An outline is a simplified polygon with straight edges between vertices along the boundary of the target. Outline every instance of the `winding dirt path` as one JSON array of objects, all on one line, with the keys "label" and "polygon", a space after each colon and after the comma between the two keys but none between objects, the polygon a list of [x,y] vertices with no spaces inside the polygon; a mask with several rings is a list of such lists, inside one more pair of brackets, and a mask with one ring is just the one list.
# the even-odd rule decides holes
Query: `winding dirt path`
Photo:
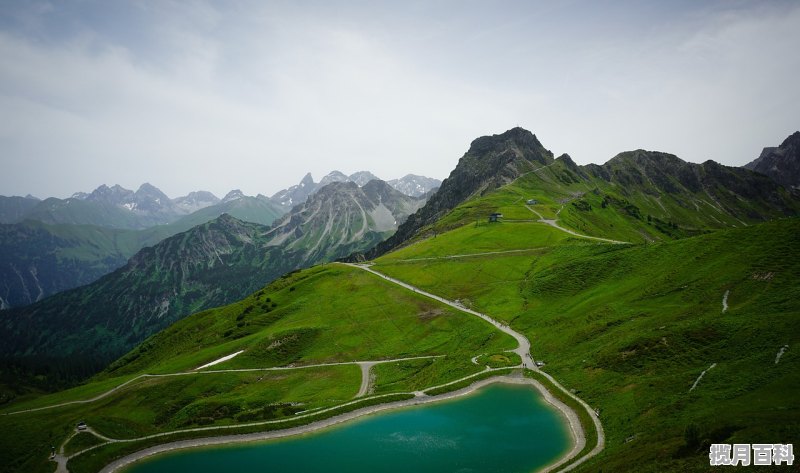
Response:
[{"label": "winding dirt path", "polygon": [[135,377],[92,398],[81,400],[69,401],[51,405],[9,412],[4,415],[15,415],[56,408],[70,405],[92,403],[109,396],[120,390],[126,386],[138,380],[145,378],[154,378],[184,376],[208,374],[254,372],[295,370],[357,364],[355,365],[388,363],[402,361],[443,357],[445,355],[426,355],[424,356],[410,357],[382,360],[358,361],[312,364],[308,365],[280,367],[252,368],[210,370],[198,371],[200,368],[190,371],[160,374],[142,374]]},{"label": "winding dirt path", "polygon": [[[525,205],[526,208],[538,216],[539,218],[538,222],[543,223],[574,236],[586,239],[590,239],[615,244],[631,244],[628,242],[590,236],[578,233],[560,226],[557,222],[557,220],[551,219],[545,219],[540,213],[529,206]],[[560,213],[561,209],[556,214]]]},{"label": "winding dirt path", "polygon": [[[585,436],[578,417],[574,411],[556,399],[546,388],[536,381],[528,378],[496,377],[476,382],[465,388],[436,396],[427,396],[426,391],[459,383],[487,372],[501,370],[488,368],[486,370],[442,385],[429,388],[422,392],[399,393],[415,395],[412,399],[366,407],[298,427],[265,432],[227,435],[170,442],[145,449],[117,460],[103,468],[102,473],[113,472],[139,459],[162,452],[178,449],[271,439],[311,432],[379,411],[427,403],[464,395],[490,383],[503,382],[533,385],[540,391],[547,401],[556,407],[568,421],[574,441],[573,448],[556,463],[547,467],[544,471],[553,471],[576,457],[585,446]],[[114,439],[97,434],[105,443],[88,448],[67,457],[63,453],[63,447],[53,460],[57,462],[57,472],[67,473],[66,463],[69,459],[109,443],[132,442],[164,437],[183,432],[197,432],[269,425],[312,416],[340,409],[361,401],[360,397],[365,395],[369,388],[369,373],[374,364],[442,356],[438,355],[385,360],[346,362],[287,367],[195,371],[156,375],[144,374],[131,379],[93,398],[9,413],[16,414],[99,400],[144,377],[160,377],[194,375],[213,373],[284,370],[352,364],[359,364],[362,374],[362,383],[355,400],[339,405],[303,414],[293,418],[225,426],[212,426],[159,433],[132,439]],[[592,419],[597,433],[598,440],[593,450],[560,471],[569,471],[596,455],[604,448],[605,440],[602,426],[593,409],[581,399],[568,391],[547,373],[538,370],[530,354],[531,344],[524,335],[482,313],[469,309],[458,303],[427,292],[374,270],[367,265],[340,263],[367,271],[390,282],[474,316],[478,317],[517,340],[518,348],[509,351],[517,353],[522,361],[522,367],[536,371],[544,376],[558,389],[581,404]],[[378,399],[399,394],[398,393],[374,396],[365,399]]]},{"label": "winding dirt path", "polygon": [[524,367],[528,369],[534,370],[538,369],[531,358],[530,353],[530,343],[526,337],[520,333],[516,332],[507,325],[497,321],[486,315],[465,307],[461,304],[438,296],[396,279],[374,270],[367,265],[351,263],[338,263],[364,270],[395,284],[403,287],[414,292],[452,307],[458,310],[478,317],[494,326],[499,330],[513,337],[518,343],[518,347],[512,351],[520,356]]},{"label": "winding dirt path", "polygon": [[[549,374],[538,369],[530,354],[530,343],[524,335],[513,330],[507,325],[497,321],[485,314],[466,308],[462,305],[427,292],[416,287],[388,276],[373,269],[367,264],[339,263],[364,270],[395,284],[399,285],[420,294],[438,301],[469,314],[477,316],[493,325],[500,330],[510,335],[516,339],[519,345],[517,349],[511,350],[519,355],[524,367],[535,371],[544,376],[559,390],[582,405],[592,420],[597,434],[597,443],[593,449],[585,455],[560,471],[569,471],[600,453],[605,447],[605,437],[602,425],[595,411],[584,401],[566,389]],[[574,449],[557,463],[544,470],[551,471],[572,460],[584,447]],[[564,406],[576,419],[578,414]],[[446,386],[460,381],[442,385]],[[543,391],[547,391],[543,386]]]},{"label": "winding dirt path", "polygon": [[477,257],[497,255],[505,254],[522,253],[535,252],[544,250],[547,247],[535,247],[530,248],[507,250],[486,252],[461,254],[440,256],[412,258],[394,260],[390,261],[391,263],[398,262],[412,262],[436,260],[456,259],[463,258]]},{"label": "winding dirt path", "polygon": [[361,369],[362,379],[360,388],[358,392],[355,397],[356,398],[362,397],[368,393],[370,385],[370,369],[374,366],[375,362],[358,362]]},{"label": "winding dirt path", "polygon": [[160,453],[174,450],[227,444],[232,443],[253,442],[286,437],[313,432],[378,412],[412,406],[416,406],[459,397],[469,394],[487,385],[495,383],[520,384],[532,385],[543,394],[546,400],[562,413],[568,421],[573,438],[573,447],[569,452],[574,456],[585,444],[585,437],[577,416],[565,405],[552,396],[538,381],[528,378],[504,376],[482,380],[462,389],[434,396],[421,395],[411,399],[362,408],[303,426],[279,430],[246,434],[237,434],[184,440],[167,443],[144,449],[115,461],[103,468],[100,473],[112,473],[138,460]]}]

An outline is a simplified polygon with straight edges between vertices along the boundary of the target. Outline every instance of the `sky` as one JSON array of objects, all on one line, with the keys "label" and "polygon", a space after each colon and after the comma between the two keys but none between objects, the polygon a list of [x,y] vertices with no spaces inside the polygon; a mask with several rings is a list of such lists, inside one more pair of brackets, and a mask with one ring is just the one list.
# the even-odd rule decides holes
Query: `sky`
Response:
[{"label": "sky", "polygon": [[105,184],[135,189],[146,181],[173,197],[204,189],[221,196],[236,187],[248,195],[271,194],[296,183],[309,171],[317,180],[334,169],[349,173],[367,169],[386,180],[412,173],[443,179],[448,176],[473,139],[519,126],[531,131],[556,155],[567,153],[580,164],[605,162],[620,152],[639,148],[669,152],[691,162],[715,161],[738,167],[756,158],[764,146],[776,146],[800,127],[797,111],[800,100],[800,2],[794,1],[435,1],[191,1],[14,1],[0,0],[0,195],[66,196]]}]

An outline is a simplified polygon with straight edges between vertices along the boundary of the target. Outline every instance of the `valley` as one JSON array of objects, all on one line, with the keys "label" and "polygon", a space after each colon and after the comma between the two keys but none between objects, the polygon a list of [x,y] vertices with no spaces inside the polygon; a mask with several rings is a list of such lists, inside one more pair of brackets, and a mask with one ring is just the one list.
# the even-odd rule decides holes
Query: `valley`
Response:
[{"label": "valley", "polygon": [[[703,471],[708,468],[708,444],[761,441],[785,444],[800,433],[796,344],[800,265],[798,200],[792,193],[751,171],[685,163],[670,155],[640,151],[621,154],[602,167],[577,166],[566,156],[555,158],[530,133],[516,130],[477,140],[441,189],[417,213],[410,202],[388,206],[387,190],[336,182],[270,229],[224,217],[212,223],[246,243],[277,241],[284,252],[296,247],[330,260],[249,287],[241,300],[195,311],[155,332],[82,385],[56,394],[21,396],[2,407],[3,459],[10,471],[50,471],[49,447],[57,447],[60,467],[71,472],[106,471],[153,454],[173,449],[264,439],[316,430],[379,411],[436,401],[471,392],[491,382],[532,383],[559,405],[572,432],[572,449],[557,462],[557,471],[623,471]],[[357,248],[320,242],[363,241],[365,224],[379,214],[400,209],[410,215],[392,237],[370,250],[385,234]],[[452,189],[470,168],[472,190],[461,194]],[[504,172],[498,177],[496,166],[476,167],[475,162],[495,159]],[[166,277],[170,264],[156,263],[151,274]],[[85,422],[92,430],[75,434],[78,422]],[[221,275],[213,284],[222,288],[228,278]],[[198,236],[196,248],[214,240]]]}]

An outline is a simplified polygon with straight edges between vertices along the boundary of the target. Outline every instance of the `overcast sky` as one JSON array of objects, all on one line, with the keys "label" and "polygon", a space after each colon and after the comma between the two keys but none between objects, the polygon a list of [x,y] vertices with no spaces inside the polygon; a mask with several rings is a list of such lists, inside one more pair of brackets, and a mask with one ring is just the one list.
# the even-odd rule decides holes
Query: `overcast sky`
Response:
[{"label": "overcast sky", "polygon": [[90,191],[102,183],[134,188],[150,181],[173,198],[201,188],[223,196],[231,188],[268,195],[298,182],[307,171],[318,180],[334,168],[347,173],[369,169],[384,180],[412,173],[445,179],[474,138],[520,126],[530,130],[555,154],[568,153],[580,164],[605,162],[619,152],[639,148],[670,152],[695,163],[710,159],[739,166],[757,157],[763,146],[774,146],[800,127],[800,1],[522,1],[270,2],[90,1],[0,1],[0,195],[67,196],[76,191]]}]

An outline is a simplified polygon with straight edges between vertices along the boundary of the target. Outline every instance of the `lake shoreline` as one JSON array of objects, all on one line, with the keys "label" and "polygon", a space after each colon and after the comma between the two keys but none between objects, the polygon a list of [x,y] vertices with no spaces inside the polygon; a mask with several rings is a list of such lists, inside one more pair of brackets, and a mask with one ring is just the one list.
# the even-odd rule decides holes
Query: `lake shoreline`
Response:
[{"label": "lake shoreline", "polygon": [[186,449],[263,441],[300,435],[315,432],[353,420],[365,417],[380,412],[444,401],[468,395],[488,385],[499,383],[533,386],[544,398],[546,402],[557,409],[568,426],[572,448],[555,462],[545,467],[541,471],[546,472],[551,471],[575,457],[582,449],[585,444],[585,436],[577,415],[574,411],[556,398],[538,381],[530,378],[507,376],[494,377],[478,381],[464,388],[434,396],[421,396],[411,399],[370,406],[334,416],[301,426],[278,430],[243,434],[235,434],[175,441],[149,447],[118,459],[105,466],[100,473],[115,473],[137,461],[162,453]]}]

